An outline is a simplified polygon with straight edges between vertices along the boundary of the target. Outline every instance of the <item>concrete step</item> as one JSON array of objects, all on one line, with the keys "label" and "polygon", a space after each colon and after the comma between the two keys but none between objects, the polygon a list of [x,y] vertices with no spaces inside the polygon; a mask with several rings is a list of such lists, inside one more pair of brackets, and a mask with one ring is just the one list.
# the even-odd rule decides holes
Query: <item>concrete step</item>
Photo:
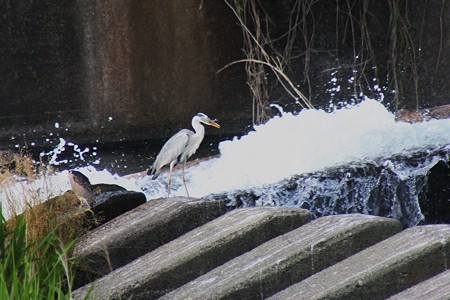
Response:
[{"label": "concrete step", "polygon": [[450,254],[450,225],[431,225],[409,228],[330,267],[296,284],[291,286],[269,298],[274,299],[362,299],[384,299],[446,270],[448,266],[448,258]]},{"label": "concrete step", "polygon": [[397,220],[358,214],[352,215],[339,215],[320,218],[278,237],[271,240],[188,283],[160,299],[263,299],[353,254],[401,231],[401,224]]},{"label": "concrete step", "polygon": [[217,201],[208,201],[182,197],[169,199],[158,199],[152,200],[89,232],[78,241],[74,248],[74,255],[77,259],[79,264],[79,270],[77,270],[77,280],[79,285],[88,283],[122,266],[193,229],[202,225],[226,213],[227,209],[223,202]]},{"label": "concrete step", "polygon": [[268,207],[255,207],[234,210],[201,226],[139,258],[121,268],[113,271],[90,285],[85,286],[73,292],[73,299],[82,299],[91,292],[92,297],[98,299],[152,299],[157,298],[222,264],[244,253],[273,238],[297,228],[310,221],[310,215],[308,211],[296,208]]},{"label": "concrete step", "polygon": [[450,270],[448,270],[420,283],[397,294],[389,298],[389,300],[446,300],[450,299]]}]

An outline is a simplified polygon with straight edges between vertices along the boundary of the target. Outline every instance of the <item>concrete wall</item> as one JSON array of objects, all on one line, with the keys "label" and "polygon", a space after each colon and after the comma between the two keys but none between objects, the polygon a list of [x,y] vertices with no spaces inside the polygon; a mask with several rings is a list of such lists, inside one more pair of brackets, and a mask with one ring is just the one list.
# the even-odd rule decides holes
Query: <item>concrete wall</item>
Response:
[{"label": "concrete wall", "polygon": [[[0,6],[0,148],[33,142],[38,146],[53,146],[46,142],[61,136],[78,143],[140,140],[167,137],[180,127],[189,127],[191,116],[198,112],[204,112],[220,121],[222,128],[207,134],[245,133],[251,121],[252,104],[243,65],[234,65],[219,74],[215,72],[230,62],[243,58],[241,30],[234,15],[222,0],[105,0],[101,1],[85,0],[72,1],[54,0],[30,1],[3,0]],[[333,3],[318,1],[312,7],[307,21],[310,35],[314,27],[314,38],[311,42],[311,64],[308,68],[310,83],[305,81],[305,44],[299,32],[295,47],[297,58],[292,61],[292,72],[287,72],[303,92],[311,97],[315,106],[327,105],[331,96],[329,92],[331,73],[338,69],[342,93],[332,99],[338,101],[350,99],[345,84],[355,62],[347,18],[345,1]],[[404,97],[394,104],[395,108],[427,107],[449,103],[450,86],[447,82],[450,75],[450,57],[448,31],[450,24],[450,6],[437,2],[416,1],[409,9],[410,33],[417,48],[417,76],[413,76],[407,57],[398,59],[405,62],[406,71],[402,73]],[[391,11],[386,1],[369,1],[368,25],[381,76],[390,90],[395,88],[387,76],[391,43],[388,24]],[[294,0],[262,1],[270,15],[272,37],[278,37],[287,31]],[[273,88],[270,100],[293,110],[293,102],[279,84]],[[342,23],[340,37],[336,45],[336,24]],[[394,97],[394,93],[385,91],[386,103]],[[359,6],[354,6],[352,13],[359,17]],[[336,19],[336,10],[343,13]],[[419,79],[417,89],[413,78]]]},{"label": "concrete wall", "polygon": [[[231,61],[241,58],[241,32],[232,13],[222,1],[179,0],[175,1],[156,0],[148,1],[129,0],[119,1],[49,1],[29,2],[12,0],[1,3],[2,19],[0,54],[1,73],[0,104],[4,107],[0,112],[0,140],[3,145],[34,142],[38,145],[45,145],[45,139],[60,135],[81,143],[86,142],[144,139],[165,137],[178,128],[189,126],[191,117],[199,111],[219,119],[224,127],[215,134],[244,131],[251,111],[251,104],[245,81],[245,72],[243,66],[234,66],[216,75],[216,71]],[[54,128],[57,121],[59,128]]]},{"label": "concrete wall", "polygon": [[13,136],[20,140],[19,134],[30,133],[34,130],[41,131],[51,123],[61,119],[72,119],[83,112],[84,101],[80,87],[82,82],[81,47],[79,41],[81,34],[77,26],[77,19],[74,2],[70,1],[48,1],[30,2],[10,0],[1,1],[0,8],[1,14],[0,23],[0,137],[2,141]]}]

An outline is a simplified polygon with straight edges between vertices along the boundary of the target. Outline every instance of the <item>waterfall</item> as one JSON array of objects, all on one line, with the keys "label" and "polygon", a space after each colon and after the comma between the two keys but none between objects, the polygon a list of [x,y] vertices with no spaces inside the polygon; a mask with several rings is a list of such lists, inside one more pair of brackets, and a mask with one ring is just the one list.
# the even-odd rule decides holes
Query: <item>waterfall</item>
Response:
[{"label": "waterfall", "polygon": [[[423,150],[407,155],[398,155],[387,158],[382,158],[364,163],[353,163],[336,167],[327,168],[322,171],[292,176],[273,184],[268,184],[255,188],[236,190],[231,192],[210,194],[206,198],[214,200],[225,200],[229,206],[236,207],[259,206],[259,205],[299,207],[309,210],[314,218],[322,216],[336,214],[361,213],[394,218],[400,220],[405,227],[415,226],[421,223],[440,222],[434,217],[429,220],[422,210],[422,206],[428,207],[426,214],[433,215],[428,209],[430,202],[440,203],[450,210],[450,196],[448,192],[441,196],[448,199],[433,199],[429,197],[437,192],[430,189],[430,177],[438,164],[446,166],[449,175],[448,165],[450,154],[450,146],[432,150]],[[447,180],[447,191],[449,191],[450,180]],[[437,189],[445,189],[441,184]],[[443,209],[438,206],[433,209]]]}]

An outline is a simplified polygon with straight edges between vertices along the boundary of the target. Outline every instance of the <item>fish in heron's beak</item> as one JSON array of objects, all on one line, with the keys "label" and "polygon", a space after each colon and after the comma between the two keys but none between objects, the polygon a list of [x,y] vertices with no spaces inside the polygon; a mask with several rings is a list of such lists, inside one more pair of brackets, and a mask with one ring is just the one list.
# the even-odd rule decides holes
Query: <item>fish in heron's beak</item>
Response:
[{"label": "fish in heron's beak", "polygon": [[214,121],[212,120],[210,120],[207,124],[216,128],[220,128],[220,125]]}]

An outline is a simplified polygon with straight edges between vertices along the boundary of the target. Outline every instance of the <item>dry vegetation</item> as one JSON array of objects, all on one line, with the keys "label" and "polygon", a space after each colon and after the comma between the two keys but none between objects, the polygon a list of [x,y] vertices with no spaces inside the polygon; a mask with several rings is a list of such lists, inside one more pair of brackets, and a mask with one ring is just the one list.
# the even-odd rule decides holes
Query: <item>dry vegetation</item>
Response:
[{"label": "dry vegetation", "polygon": [[[0,153],[0,185],[1,189],[0,222],[0,299],[71,299],[71,291],[74,278],[73,269],[74,262],[70,257],[72,247],[76,239],[85,232],[87,223],[86,212],[79,210],[79,199],[70,191],[60,196],[48,200],[44,198],[52,193],[49,178],[53,171],[42,164],[35,164],[30,156],[23,151],[19,153],[5,152]],[[9,216],[9,220],[5,220],[4,212]]]},{"label": "dry vegetation", "polygon": [[8,220],[7,227],[14,228],[17,222],[18,216],[24,216],[27,228],[26,237],[27,242],[37,240],[45,236],[52,231],[65,246],[86,231],[87,222],[93,222],[86,217],[91,214],[80,209],[80,202],[73,192],[69,191],[61,195],[56,196],[52,195],[52,184],[49,178],[53,173],[52,168],[41,163],[38,164],[34,163],[33,159],[22,150],[20,153],[4,152],[0,156],[0,187],[2,191],[1,201],[4,214]]},{"label": "dry vegetation", "polygon": [[[443,15],[444,1],[435,4],[442,6],[436,31],[442,37],[437,51],[436,70],[430,70],[430,65],[424,66],[423,40],[426,33],[424,29],[429,2],[414,4],[409,1],[383,0],[343,0],[336,1],[314,0],[301,0],[283,1],[280,5],[288,6],[283,17],[288,18],[286,31],[274,37],[277,25],[272,22],[272,12],[268,12],[268,1],[258,0],[224,0],[235,15],[242,30],[244,59],[230,63],[245,63],[248,83],[253,99],[253,123],[257,124],[265,122],[270,116],[269,107],[273,87],[280,83],[299,106],[309,108],[315,104],[314,89],[318,87],[318,72],[331,73],[337,70],[342,78],[346,74],[352,78],[346,98],[352,98],[356,103],[363,99],[362,95],[375,96],[374,85],[382,87],[384,95],[395,110],[406,107],[419,108],[426,99],[420,99],[424,84],[421,80],[420,71],[425,72],[427,76],[434,71],[437,75],[442,53]],[[317,60],[322,53],[335,64],[324,70]],[[313,68],[316,72],[314,79],[310,76]],[[328,20],[323,20],[326,7]],[[330,41],[323,41],[324,32]],[[269,77],[269,73],[275,74],[274,81]]]},{"label": "dry vegetation", "polygon": [[268,113],[270,101],[270,85],[269,85],[267,69],[272,72],[288,94],[302,107],[312,108],[313,106],[308,98],[300,91],[286,74],[285,69],[288,68],[292,53],[292,44],[295,37],[295,29],[288,31],[288,38],[283,51],[278,51],[274,45],[274,41],[270,36],[270,25],[268,17],[266,13],[262,11],[256,1],[236,0],[225,1],[236,16],[242,29],[243,34],[245,59],[233,62],[224,67],[225,68],[236,63],[245,63],[247,76],[247,84],[249,85],[253,100],[253,124],[259,124],[264,123],[272,116]]}]

